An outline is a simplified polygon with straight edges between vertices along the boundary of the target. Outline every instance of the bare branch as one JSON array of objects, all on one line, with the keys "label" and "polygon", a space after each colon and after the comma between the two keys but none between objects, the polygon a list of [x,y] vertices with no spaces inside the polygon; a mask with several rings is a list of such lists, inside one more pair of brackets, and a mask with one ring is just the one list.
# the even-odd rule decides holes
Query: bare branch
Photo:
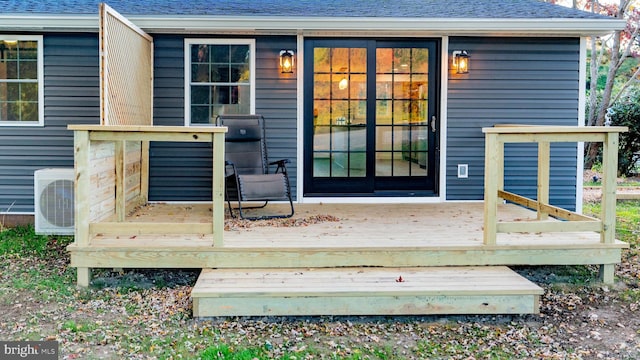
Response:
[{"label": "bare branch", "polygon": [[640,75],[640,67],[638,67],[634,73],[629,79],[621,88],[617,95],[612,99],[610,103],[613,104],[617,102],[622,95],[626,92],[627,88],[631,86],[634,82],[635,83],[639,81],[635,79]]}]

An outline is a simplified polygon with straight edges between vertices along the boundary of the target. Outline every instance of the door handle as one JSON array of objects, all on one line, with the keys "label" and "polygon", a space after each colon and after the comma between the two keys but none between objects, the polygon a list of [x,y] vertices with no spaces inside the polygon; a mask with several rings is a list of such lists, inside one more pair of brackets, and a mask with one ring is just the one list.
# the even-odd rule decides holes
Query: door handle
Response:
[{"label": "door handle", "polygon": [[431,131],[435,133],[436,131],[436,116],[432,116],[431,121]]}]

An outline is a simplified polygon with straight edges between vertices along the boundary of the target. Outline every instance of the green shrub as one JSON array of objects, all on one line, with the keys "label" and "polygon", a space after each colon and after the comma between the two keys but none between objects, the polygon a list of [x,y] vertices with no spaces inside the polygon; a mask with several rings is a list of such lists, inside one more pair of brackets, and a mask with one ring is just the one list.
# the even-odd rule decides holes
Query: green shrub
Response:
[{"label": "green shrub", "polygon": [[620,134],[619,144],[618,169],[619,174],[626,176],[634,175],[638,173],[637,165],[640,160],[640,91],[636,91],[631,95],[611,108],[609,114],[612,125],[619,126],[625,126],[629,128],[628,132]]}]

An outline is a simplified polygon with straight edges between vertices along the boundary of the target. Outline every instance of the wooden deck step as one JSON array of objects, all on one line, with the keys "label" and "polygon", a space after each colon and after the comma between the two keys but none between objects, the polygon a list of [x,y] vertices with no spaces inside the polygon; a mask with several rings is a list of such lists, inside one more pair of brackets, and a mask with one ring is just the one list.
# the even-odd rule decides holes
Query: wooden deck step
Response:
[{"label": "wooden deck step", "polygon": [[257,269],[204,269],[192,291],[194,317],[239,316],[337,315],[416,315],[439,314],[520,314],[539,313],[539,296],[544,292],[541,288],[504,266],[462,267],[378,268],[363,268],[357,267],[341,268]]}]

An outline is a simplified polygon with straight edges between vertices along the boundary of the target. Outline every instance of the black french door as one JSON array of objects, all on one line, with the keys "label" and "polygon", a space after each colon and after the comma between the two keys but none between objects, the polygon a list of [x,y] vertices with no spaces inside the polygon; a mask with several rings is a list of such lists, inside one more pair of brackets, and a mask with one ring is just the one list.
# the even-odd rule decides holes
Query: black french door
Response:
[{"label": "black french door", "polygon": [[437,194],[438,92],[438,42],[425,40],[322,39],[312,39],[305,42],[304,173],[304,196],[432,196]]}]

